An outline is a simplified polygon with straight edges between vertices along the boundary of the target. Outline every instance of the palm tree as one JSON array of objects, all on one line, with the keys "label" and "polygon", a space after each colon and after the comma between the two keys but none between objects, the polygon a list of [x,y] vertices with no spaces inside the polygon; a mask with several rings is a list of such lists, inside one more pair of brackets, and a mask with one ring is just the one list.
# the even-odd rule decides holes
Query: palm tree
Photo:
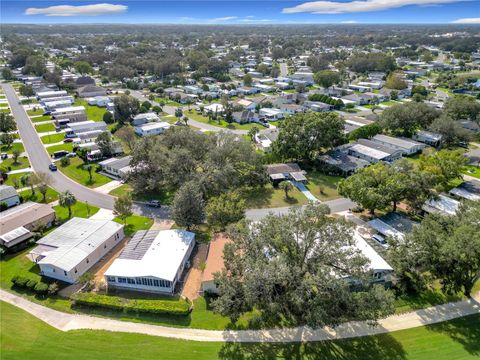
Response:
[{"label": "palm tree", "polygon": [[84,168],[87,172],[88,170],[89,176],[89,183],[91,184],[93,180],[92,172],[94,168],[92,164],[88,164],[84,166]]},{"label": "palm tree", "polygon": [[71,208],[76,202],[77,201],[74,195],[68,190],[64,192],[59,194],[59,205],[65,208],[68,208],[68,218],[71,218],[72,213]]},{"label": "palm tree", "polygon": [[255,136],[259,133],[259,131],[258,127],[254,126],[248,131],[248,134],[251,138],[252,142],[253,141],[255,140]]},{"label": "palm tree", "polygon": [[279,184],[279,188],[283,190],[285,194],[285,198],[288,199],[289,199],[289,193],[292,189],[293,191],[293,186],[290,181],[283,181]]}]

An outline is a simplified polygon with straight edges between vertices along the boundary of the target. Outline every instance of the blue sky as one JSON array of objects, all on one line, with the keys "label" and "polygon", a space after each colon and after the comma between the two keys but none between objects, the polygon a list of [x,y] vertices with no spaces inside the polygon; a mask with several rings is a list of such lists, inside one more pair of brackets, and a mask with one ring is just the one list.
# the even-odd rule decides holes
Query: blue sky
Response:
[{"label": "blue sky", "polygon": [[165,23],[208,24],[270,24],[319,23],[459,23],[480,24],[480,0],[461,1],[457,0],[328,0],[312,2],[306,1],[275,0],[263,1],[244,0],[188,1],[178,0],[174,1],[162,0],[135,1],[109,0],[97,1],[1,0],[1,23]]}]

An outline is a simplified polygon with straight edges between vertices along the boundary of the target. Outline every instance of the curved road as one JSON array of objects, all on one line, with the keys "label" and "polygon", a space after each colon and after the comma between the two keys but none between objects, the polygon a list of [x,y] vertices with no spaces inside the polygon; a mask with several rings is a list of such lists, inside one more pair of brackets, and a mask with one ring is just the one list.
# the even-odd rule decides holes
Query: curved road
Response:
[{"label": "curved road", "polygon": [[[48,167],[52,163],[51,159],[39,137],[23,106],[19,103],[19,99],[14,89],[11,84],[1,83],[9,103],[12,113],[16,121],[18,130],[33,169],[37,172],[48,172],[52,177],[51,187],[60,192],[70,190],[75,196],[79,200],[101,208],[112,210],[114,205],[115,197],[94,190],[86,187],[74,181],[59,171],[51,172]],[[168,210],[164,208],[151,208],[141,204],[135,204],[133,208],[135,214],[161,219],[166,219],[169,217]]]}]

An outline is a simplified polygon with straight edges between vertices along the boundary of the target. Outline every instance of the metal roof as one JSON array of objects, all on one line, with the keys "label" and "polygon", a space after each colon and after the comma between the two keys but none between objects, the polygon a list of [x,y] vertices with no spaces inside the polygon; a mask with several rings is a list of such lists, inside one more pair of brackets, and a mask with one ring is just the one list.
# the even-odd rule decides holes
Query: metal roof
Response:
[{"label": "metal roof", "polygon": [[121,229],[124,226],[111,220],[96,220],[80,218],[73,218],[38,241],[37,244],[52,247],[56,249],[46,253],[46,257],[39,261],[39,264],[51,264],[67,271],[70,270],[92,253],[102,244]]},{"label": "metal roof", "polygon": [[18,196],[17,192],[13,186],[4,185],[0,185],[0,201],[11,198],[12,197]]}]

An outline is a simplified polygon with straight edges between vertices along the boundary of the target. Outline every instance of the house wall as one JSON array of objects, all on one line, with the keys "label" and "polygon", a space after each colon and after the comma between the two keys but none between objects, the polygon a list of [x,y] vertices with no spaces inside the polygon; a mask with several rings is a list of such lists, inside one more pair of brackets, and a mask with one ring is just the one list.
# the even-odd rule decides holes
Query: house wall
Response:
[{"label": "house wall", "polygon": [[13,207],[11,206],[19,205],[20,204],[20,200],[18,195],[16,195],[2,200],[1,202],[2,202],[6,203],[8,207]]},{"label": "house wall", "polygon": [[216,294],[218,294],[219,291],[214,281],[212,280],[208,281],[202,281],[201,288],[203,292],[208,292]]},{"label": "house wall", "polygon": [[78,278],[94,265],[124,238],[123,228],[121,228],[113,235],[100,244],[89,256],[77,264],[70,270],[60,268],[51,264],[38,264],[40,268],[40,273],[45,276],[63,281],[72,284],[76,282]]}]

